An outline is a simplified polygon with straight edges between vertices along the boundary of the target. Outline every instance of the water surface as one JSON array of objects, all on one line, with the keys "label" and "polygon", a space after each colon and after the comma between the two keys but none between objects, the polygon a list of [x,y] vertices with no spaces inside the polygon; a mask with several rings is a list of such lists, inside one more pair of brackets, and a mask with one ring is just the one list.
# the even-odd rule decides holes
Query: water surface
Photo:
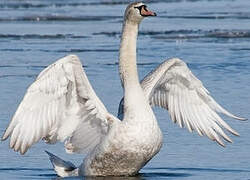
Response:
[{"label": "water surface", "polygon": [[[129,1],[121,0],[28,0],[24,1],[14,0],[1,0],[0,5],[0,121],[0,133],[2,134],[23,96],[27,88],[34,80],[40,71],[59,58],[72,53],[80,57],[91,83],[99,96],[110,112],[116,114],[119,101],[122,94],[118,72],[118,52],[123,12]],[[151,0],[146,2],[151,9],[157,12],[158,17],[145,19],[140,28],[140,34],[138,40],[138,67],[141,78],[164,60],[171,57],[179,57],[185,61],[193,72],[204,84],[218,102],[231,112],[249,118],[250,86],[250,14],[249,10],[250,2],[246,0]],[[232,137],[234,143],[223,148],[204,137],[199,137],[196,133],[190,134],[186,129],[181,129],[172,123],[166,111],[159,109],[154,109],[164,135],[164,144],[162,150],[141,171],[138,177],[112,179],[128,179],[134,180],[147,179],[225,179],[229,180],[238,179],[250,179],[250,145],[249,122],[241,122],[224,117],[230,125],[240,133],[241,137]],[[69,155],[65,153],[62,144],[50,146],[41,142],[33,146],[26,155],[22,156],[14,152],[8,148],[8,142],[1,142],[0,147],[0,173],[1,179],[53,179],[57,178],[49,162],[44,150],[51,151],[66,160],[70,160],[77,165],[81,163],[82,155]],[[112,178],[95,178],[93,179],[111,179]]]}]

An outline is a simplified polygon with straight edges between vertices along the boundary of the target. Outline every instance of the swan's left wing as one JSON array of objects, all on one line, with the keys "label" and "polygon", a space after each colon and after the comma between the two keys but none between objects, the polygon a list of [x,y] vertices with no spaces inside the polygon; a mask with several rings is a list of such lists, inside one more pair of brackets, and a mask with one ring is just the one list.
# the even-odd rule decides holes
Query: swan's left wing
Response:
[{"label": "swan's left wing", "polygon": [[75,152],[80,153],[84,153],[89,151],[99,144],[109,131],[110,127],[118,120],[109,113],[94,91],[86,75],[79,58],[73,54],[60,59],[43,70],[32,85],[28,89],[24,97],[11,121],[2,138],[3,141],[10,137],[10,147],[23,154],[34,144],[38,142],[40,139],[44,139],[46,143],[55,143],[58,141],[66,141],[65,146],[67,152],[71,153]]},{"label": "swan's left wing", "polygon": [[[148,100],[151,105],[161,107],[167,109],[173,122],[178,123],[180,127],[186,127],[191,132],[195,129],[201,136],[206,135],[210,139],[215,141],[224,147],[224,143],[220,137],[224,138],[227,142],[233,142],[224,132],[221,128],[224,128],[235,135],[240,135],[234,130],[224,121],[220,117],[217,113],[221,113],[233,118],[241,120],[245,119],[233,115],[220,106],[210,95],[207,89],[203,86],[202,82],[195,77],[187,66],[182,60],[175,58],[172,59],[167,60],[158,66],[155,70],[150,73],[141,81],[141,85]],[[118,117],[122,117],[122,101],[120,104]]]}]

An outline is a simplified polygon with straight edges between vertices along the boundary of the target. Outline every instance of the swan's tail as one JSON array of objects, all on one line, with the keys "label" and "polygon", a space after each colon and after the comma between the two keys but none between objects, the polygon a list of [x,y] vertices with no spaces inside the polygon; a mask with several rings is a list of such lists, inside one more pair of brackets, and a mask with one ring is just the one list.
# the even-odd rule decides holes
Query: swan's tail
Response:
[{"label": "swan's tail", "polygon": [[75,165],[68,161],[65,161],[53,154],[47,151],[45,151],[49,156],[49,158],[54,168],[54,169],[58,176],[62,177],[77,176],[78,176],[78,169]]}]

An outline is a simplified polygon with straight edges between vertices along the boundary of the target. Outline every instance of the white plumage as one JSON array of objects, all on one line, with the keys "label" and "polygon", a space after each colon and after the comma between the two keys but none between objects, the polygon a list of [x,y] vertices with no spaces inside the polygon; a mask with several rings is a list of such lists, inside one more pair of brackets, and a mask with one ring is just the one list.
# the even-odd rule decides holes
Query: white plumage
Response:
[{"label": "white plumage", "polygon": [[[240,118],[228,112],[215,101],[210,95],[209,91],[205,88],[200,80],[195,77],[187,66],[185,62],[177,58],[173,58],[165,61],[161,64],[153,71],[146,76],[141,82],[141,85],[148,100],[152,107],[156,106],[167,109],[173,122],[178,124],[181,128],[186,127],[191,132],[195,130],[201,136],[206,135],[210,139],[215,141],[224,147],[225,145],[220,137],[224,138],[228,143],[233,141],[225,134],[221,128],[221,126],[236,136],[240,135],[236,131],[231,128],[227,123],[223,121],[217,113],[221,113],[230,117],[240,120],[245,120],[244,118]],[[120,104],[118,116],[122,119],[123,117],[123,99]]]},{"label": "white plumage", "polygon": [[[31,145],[43,138],[49,143],[53,143],[58,140],[63,141],[70,137],[70,138],[65,145],[68,152],[81,152],[85,150],[91,149],[97,145],[100,141],[101,137],[107,133],[109,125],[106,118],[108,113],[105,107],[96,95],[91,86],[82,67],[81,63],[77,56],[73,55],[69,55],[59,60],[41,72],[34,83],[28,88],[27,92],[17,110],[2,139],[4,140],[10,136],[10,147],[24,154]],[[87,144],[79,143],[79,139]]]}]

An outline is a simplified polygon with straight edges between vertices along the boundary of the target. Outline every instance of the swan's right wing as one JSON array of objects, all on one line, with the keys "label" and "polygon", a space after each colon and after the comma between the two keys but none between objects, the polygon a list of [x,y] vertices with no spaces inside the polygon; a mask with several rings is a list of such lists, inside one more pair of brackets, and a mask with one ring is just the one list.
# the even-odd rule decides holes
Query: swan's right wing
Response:
[{"label": "swan's right wing", "polygon": [[[179,59],[174,58],[165,61],[145,77],[141,82],[141,86],[149,102],[152,107],[157,106],[168,110],[171,118],[173,122],[178,123],[180,127],[186,127],[191,132],[194,130],[198,132],[200,136],[205,135],[209,138],[224,146],[224,144],[220,137],[223,137],[226,141],[232,142],[230,138],[225,134],[222,128],[224,128],[233,134],[238,136],[238,133],[229,126],[217,113],[221,113],[233,118],[241,120],[245,118],[240,118],[232,114],[219,105],[212,97],[207,89],[205,88],[200,80],[196,78],[187,66],[186,63]],[[124,111],[123,108],[123,99],[122,99],[119,107],[118,118],[122,119]]]},{"label": "swan's right wing", "polygon": [[221,137],[230,142],[232,142],[231,140],[224,132],[221,128],[224,128],[233,134],[238,136],[238,133],[229,126],[217,113],[221,113],[233,118],[240,120],[246,120],[232,114],[219,105],[212,97],[207,89],[203,85],[199,79],[195,77],[186,64],[186,63],[179,59],[173,58],[164,62],[142,80],[141,85],[148,100],[151,105],[161,107],[167,109],[173,122],[178,123],[180,127],[186,127],[190,132],[194,130],[198,132],[201,135],[206,135],[210,139],[215,141],[224,147],[224,144],[220,137]]},{"label": "swan's right wing", "polygon": [[107,111],[105,107],[97,96],[92,88],[84,71],[81,63],[77,56],[73,55],[69,55],[55,62],[40,73],[36,80],[28,89],[24,97],[12,119],[1,140],[5,140],[10,136],[10,147],[22,154],[26,152],[31,145],[43,138],[48,143],[53,143],[66,140],[65,147],[68,152],[78,152],[82,153],[94,147],[100,142],[102,137],[107,133],[110,126],[116,119],[109,120],[111,115]]}]

